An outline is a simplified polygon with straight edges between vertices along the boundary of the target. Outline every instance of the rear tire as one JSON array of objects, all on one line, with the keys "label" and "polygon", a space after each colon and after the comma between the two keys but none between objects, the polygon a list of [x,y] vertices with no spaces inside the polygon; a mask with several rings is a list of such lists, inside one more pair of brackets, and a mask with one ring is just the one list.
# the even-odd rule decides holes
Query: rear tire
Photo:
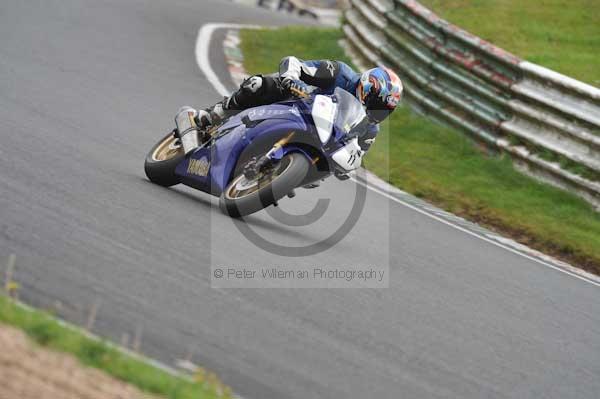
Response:
[{"label": "rear tire", "polygon": [[242,193],[237,188],[243,184],[244,175],[240,174],[232,179],[221,195],[219,203],[221,211],[230,216],[235,218],[251,214],[263,209],[273,204],[284,197],[300,184],[307,174],[310,166],[309,162],[304,155],[297,153],[292,153],[287,155],[281,160],[273,173],[277,173],[268,184],[261,187],[257,184],[255,188],[249,188],[247,193]]},{"label": "rear tire", "polygon": [[181,183],[181,178],[174,173],[177,166],[185,157],[182,147],[177,143],[177,139],[172,132],[161,139],[150,151],[146,157],[144,167],[146,175],[151,182],[165,187],[169,187]]}]

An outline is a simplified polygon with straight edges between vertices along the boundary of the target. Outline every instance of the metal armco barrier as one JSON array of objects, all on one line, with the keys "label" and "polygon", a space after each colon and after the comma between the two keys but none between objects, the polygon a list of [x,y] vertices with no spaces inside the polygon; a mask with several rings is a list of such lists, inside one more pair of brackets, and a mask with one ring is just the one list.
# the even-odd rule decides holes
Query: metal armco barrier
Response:
[{"label": "metal armco barrier", "polygon": [[348,50],[364,65],[388,65],[396,70],[403,80],[407,101],[419,111],[458,126],[489,146],[509,153],[519,169],[526,173],[579,195],[600,210],[600,90],[596,88],[521,59],[443,20],[415,0],[351,0],[351,8],[346,12],[343,29],[347,38]]},{"label": "metal armco barrier", "polygon": [[340,10],[346,6],[346,0],[231,0],[231,1],[242,4],[261,7],[272,10],[291,13],[303,17],[309,17],[318,20],[320,24],[338,27],[341,14]]}]

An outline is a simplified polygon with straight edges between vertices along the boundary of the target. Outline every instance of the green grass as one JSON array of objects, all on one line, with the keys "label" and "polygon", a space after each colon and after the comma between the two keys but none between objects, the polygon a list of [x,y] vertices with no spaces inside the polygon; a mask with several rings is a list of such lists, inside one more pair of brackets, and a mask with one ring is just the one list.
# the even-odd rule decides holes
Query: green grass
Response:
[{"label": "green grass", "polygon": [[241,36],[242,40],[241,47],[244,58],[244,65],[247,72],[252,73],[269,73],[278,70],[279,62],[284,56],[291,55],[306,59],[331,59],[340,60],[352,65],[351,61],[337,43],[343,37],[338,29],[313,29],[301,27],[287,27],[273,30],[241,30]]},{"label": "green grass", "polygon": [[[367,168],[398,187],[432,202],[445,209],[502,232],[528,245],[572,262],[600,275],[600,216],[584,201],[566,192],[538,182],[516,171],[508,157],[488,156],[463,134],[453,129],[440,125],[414,113],[404,105],[382,127],[382,132],[366,157],[365,164]],[[347,60],[337,43],[343,34],[334,29],[283,28],[278,30],[259,31],[251,30],[242,31],[242,46],[247,71],[251,73],[276,71],[280,58],[292,54],[305,59],[318,59],[327,58]]]},{"label": "green grass", "polygon": [[421,2],[442,17],[463,28],[523,58],[596,86],[600,86],[600,0],[537,0],[533,1],[513,0],[421,0]]},{"label": "green grass", "polygon": [[[230,391],[219,382],[214,375],[210,374],[204,381],[192,382],[172,375],[138,359],[121,353],[106,343],[89,338],[80,332],[62,325],[49,314],[41,311],[31,311],[24,309],[5,296],[0,295],[0,323],[14,326],[21,329],[39,345],[55,350],[71,354],[77,358],[82,364],[102,370],[119,379],[132,384],[146,392],[172,399],[207,399],[230,398]],[[225,395],[220,396],[216,393],[219,389],[224,391]]]}]

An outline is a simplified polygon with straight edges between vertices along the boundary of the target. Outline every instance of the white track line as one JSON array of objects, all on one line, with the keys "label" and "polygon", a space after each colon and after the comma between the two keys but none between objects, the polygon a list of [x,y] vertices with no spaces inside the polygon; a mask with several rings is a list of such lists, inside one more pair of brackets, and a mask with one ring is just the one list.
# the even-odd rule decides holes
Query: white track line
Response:
[{"label": "white track line", "polygon": [[600,287],[600,281],[595,281],[596,275],[585,276],[578,274],[579,272],[575,267],[571,266],[574,270],[572,271],[566,269],[552,264],[530,255],[526,254],[515,249],[462,227],[438,216],[427,212],[413,205],[403,201],[389,193],[378,188],[366,184],[353,178],[352,180],[383,196],[411,209],[417,212],[427,216],[437,221],[452,227],[465,233],[482,240],[538,263],[587,282]]},{"label": "white track line", "polygon": [[[531,256],[502,243],[493,240],[428,212],[398,198],[390,193],[397,189],[384,182],[383,183],[390,188],[385,191],[352,178],[357,183],[363,185],[368,189],[417,212],[472,236],[513,253],[550,268],[594,285],[600,287],[600,278],[569,265],[570,270],[560,266],[554,265],[541,259]],[[219,29],[256,29],[261,27],[253,25],[219,23],[210,23],[202,26],[199,30],[197,38],[195,51],[197,64],[202,72],[220,95],[225,96],[230,94],[210,65],[210,55],[209,50],[213,33]]]},{"label": "white track line", "polygon": [[256,29],[260,26],[223,23],[210,23],[202,26],[198,33],[195,49],[196,62],[200,69],[204,74],[207,79],[221,96],[227,96],[232,93],[222,83],[212,68],[210,61],[210,46],[212,36],[215,30],[222,29],[250,29],[248,28]]}]

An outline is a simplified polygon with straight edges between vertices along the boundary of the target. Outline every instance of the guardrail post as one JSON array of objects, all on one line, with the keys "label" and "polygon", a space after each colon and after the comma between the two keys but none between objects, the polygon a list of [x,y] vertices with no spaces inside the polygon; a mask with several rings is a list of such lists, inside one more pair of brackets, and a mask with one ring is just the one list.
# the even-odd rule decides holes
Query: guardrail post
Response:
[{"label": "guardrail post", "polygon": [[96,300],[92,305],[88,314],[88,315],[86,323],[86,330],[90,332],[91,332],[94,326],[96,319],[98,310],[100,306],[100,301]]},{"label": "guardrail post", "polygon": [[132,348],[134,351],[139,353],[141,346],[142,334],[143,330],[142,326],[138,324],[136,327],[134,336],[132,344]]},{"label": "guardrail post", "polygon": [[19,284],[13,280],[14,270],[16,263],[16,254],[11,254],[8,258],[6,267],[5,272],[5,279],[4,290],[7,296],[14,298],[18,298],[18,294]]}]

